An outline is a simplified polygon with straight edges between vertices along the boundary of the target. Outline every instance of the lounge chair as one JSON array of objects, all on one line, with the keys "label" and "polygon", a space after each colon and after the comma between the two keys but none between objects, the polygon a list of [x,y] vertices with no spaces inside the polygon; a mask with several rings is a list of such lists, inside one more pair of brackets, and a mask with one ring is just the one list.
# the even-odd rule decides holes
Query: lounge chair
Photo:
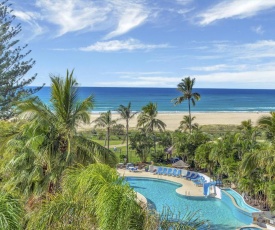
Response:
[{"label": "lounge chair", "polygon": [[189,177],[191,174],[190,170],[189,172],[188,170],[186,175],[183,175],[183,177]]},{"label": "lounge chair", "polygon": [[199,174],[196,173],[192,174],[190,177],[186,178],[190,180],[194,179],[197,179],[201,176]]},{"label": "lounge chair", "polygon": [[198,174],[195,175],[191,177],[190,176],[190,180],[196,180],[200,179],[200,175]]},{"label": "lounge chair", "polygon": [[175,169],[174,168],[172,176],[176,176],[177,175],[177,171],[179,170]]},{"label": "lounge chair", "polygon": [[161,174],[164,175],[166,175],[168,170],[167,168],[164,168]]},{"label": "lounge chair", "polygon": [[197,186],[203,186],[204,183],[207,183],[206,179],[202,176],[201,176],[197,179],[192,179],[193,183]]},{"label": "lounge chair", "polygon": [[133,167],[135,166],[131,163],[127,163],[126,165],[126,169],[130,169],[128,168]]},{"label": "lounge chair", "polygon": [[193,172],[192,173],[191,172],[189,176],[186,176],[186,179],[190,179],[196,176],[197,175],[199,175],[197,173]]},{"label": "lounge chair", "polygon": [[157,174],[160,175],[162,173],[163,169],[162,167],[158,167],[157,171],[153,174]]},{"label": "lounge chair", "polygon": [[129,167],[129,171],[134,172],[138,172],[138,168],[134,167]]},{"label": "lounge chair", "polygon": [[182,170],[180,169],[178,169],[175,176],[177,177],[181,177],[182,173]]},{"label": "lounge chair", "polygon": [[166,175],[171,176],[173,171],[173,169],[171,168],[169,168]]}]

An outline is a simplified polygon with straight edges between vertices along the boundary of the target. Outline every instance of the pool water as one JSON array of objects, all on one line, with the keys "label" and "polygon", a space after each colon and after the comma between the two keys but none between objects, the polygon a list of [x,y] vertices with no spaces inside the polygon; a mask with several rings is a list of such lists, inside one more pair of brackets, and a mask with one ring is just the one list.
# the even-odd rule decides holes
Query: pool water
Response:
[{"label": "pool water", "polygon": [[213,198],[197,197],[187,197],[177,194],[175,190],[182,185],[168,181],[144,178],[135,178],[127,177],[126,179],[132,188],[146,197],[150,202],[153,207],[159,212],[161,212],[164,206],[168,206],[177,213],[178,211],[184,215],[185,212],[197,212],[201,219],[205,220],[209,220],[211,226],[210,229],[217,230],[232,230],[240,227],[246,225],[246,224],[238,220],[234,217],[232,212],[228,206],[224,204],[221,200]]},{"label": "pool water", "polygon": [[253,227],[244,227],[240,228],[240,230],[261,230],[261,228]]},{"label": "pool water", "polygon": [[224,189],[222,190],[230,194],[235,200],[237,205],[242,208],[251,213],[254,212],[259,212],[260,210],[253,207],[252,207],[246,203],[240,194],[235,191],[231,189]]}]

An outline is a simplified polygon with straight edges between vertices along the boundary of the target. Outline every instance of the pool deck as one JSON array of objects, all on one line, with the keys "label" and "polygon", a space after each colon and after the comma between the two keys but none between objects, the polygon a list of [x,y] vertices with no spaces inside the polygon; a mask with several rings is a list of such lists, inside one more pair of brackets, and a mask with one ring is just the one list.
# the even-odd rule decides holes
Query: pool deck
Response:
[{"label": "pool deck", "polygon": [[[140,177],[149,178],[160,179],[175,182],[183,185],[180,187],[175,191],[179,194],[187,196],[200,197],[198,196],[202,197],[203,195],[203,188],[197,186],[191,181],[181,177],[181,178],[171,176],[159,175],[154,174],[150,172],[146,172],[142,170],[136,172],[132,172],[128,170],[124,169],[117,169],[117,171],[121,177]],[[147,202],[146,198],[141,194],[137,193],[137,199],[139,203],[143,206],[144,205],[146,206]],[[268,228],[264,228],[257,226],[259,225],[252,224],[251,225],[246,227],[255,227],[263,229],[267,229]]]},{"label": "pool deck", "polygon": [[181,177],[181,178],[171,176],[161,175],[156,175],[150,172],[146,172],[142,170],[143,171],[132,172],[128,170],[124,169],[117,169],[118,172],[120,176],[129,177],[139,177],[150,178],[161,179],[170,181],[182,184],[182,187],[179,187],[176,191],[178,194],[188,196],[198,196],[202,197],[203,195],[203,188],[201,187],[196,186],[193,182]]}]

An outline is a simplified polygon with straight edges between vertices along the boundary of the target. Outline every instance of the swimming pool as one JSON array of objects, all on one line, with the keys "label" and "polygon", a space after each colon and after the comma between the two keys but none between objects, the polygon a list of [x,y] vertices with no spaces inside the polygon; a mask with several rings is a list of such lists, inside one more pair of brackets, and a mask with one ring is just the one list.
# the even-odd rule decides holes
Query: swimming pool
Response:
[{"label": "swimming pool", "polygon": [[240,228],[240,230],[263,230],[261,228],[253,227],[244,227]]},{"label": "swimming pool", "polygon": [[237,205],[241,208],[251,213],[254,212],[259,212],[260,210],[253,207],[252,207],[246,203],[241,195],[232,189],[228,188],[230,189],[225,189],[221,190],[224,191],[231,195],[234,199]]},{"label": "swimming pool", "polygon": [[180,184],[164,180],[143,178],[131,177],[127,177],[126,179],[132,188],[143,195],[148,199],[150,204],[159,212],[161,212],[164,206],[169,206],[172,210],[179,211],[183,214],[187,211],[197,212],[200,217],[205,220],[209,220],[211,225],[211,229],[216,230],[232,230],[248,224],[235,218],[231,209],[224,203],[221,200],[213,198],[197,197],[188,197],[177,194],[175,190],[182,185]]}]

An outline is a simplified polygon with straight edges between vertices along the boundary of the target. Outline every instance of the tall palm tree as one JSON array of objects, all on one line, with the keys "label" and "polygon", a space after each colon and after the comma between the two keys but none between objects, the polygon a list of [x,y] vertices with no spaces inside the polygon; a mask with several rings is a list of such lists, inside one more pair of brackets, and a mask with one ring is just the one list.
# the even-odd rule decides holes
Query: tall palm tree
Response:
[{"label": "tall palm tree", "polygon": [[108,155],[108,161],[104,160],[115,166],[115,155],[110,151],[99,144],[85,137],[77,132],[77,127],[82,123],[89,123],[90,119],[89,113],[94,104],[93,95],[80,102],[77,96],[77,83],[72,72],[67,71],[65,79],[57,76],[51,76],[51,106],[44,104],[36,97],[18,103],[17,107],[20,115],[20,123],[19,128],[6,138],[5,146],[6,150],[14,153],[14,157],[7,165],[7,173],[8,181],[6,185],[7,188],[21,189],[27,197],[34,193],[38,195],[45,193],[53,193],[59,190],[62,172],[68,167],[75,165],[79,163],[86,165],[95,162],[103,160],[104,156]]},{"label": "tall palm tree", "polygon": [[143,107],[141,112],[138,116],[138,120],[137,125],[139,127],[144,127],[147,131],[152,132],[154,132],[154,128],[156,128],[161,132],[165,130],[166,124],[162,121],[158,119],[157,118],[158,112],[157,107],[157,103],[155,103],[149,102],[148,104]]},{"label": "tall palm tree", "polygon": [[107,140],[107,147],[109,150],[110,134],[111,128],[116,124],[116,120],[112,120],[112,115],[110,110],[106,111],[108,112],[102,113],[101,113],[99,117],[95,120],[94,119],[94,123],[96,123],[95,127],[101,127],[106,128],[106,134],[105,145]]},{"label": "tall palm tree", "polygon": [[257,122],[258,126],[266,131],[267,138],[270,140],[275,141],[275,112],[270,112],[270,116],[266,115],[263,116],[259,118],[259,120]]},{"label": "tall palm tree", "polygon": [[156,154],[156,143],[154,131],[154,128],[157,128],[160,132],[165,131],[166,124],[162,121],[158,119],[157,118],[158,112],[157,107],[157,103],[155,103],[149,102],[148,104],[143,107],[141,112],[138,116],[137,126],[139,127],[143,127],[146,131],[154,134],[154,138],[155,152]]},{"label": "tall palm tree", "polygon": [[120,115],[121,119],[127,120],[126,121],[126,149],[127,161],[128,163],[128,159],[129,143],[129,121],[138,113],[136,112],[132,112],[131,107],[131,102],[129,102],[127,106],[122,105],[121,104],[117,110]]},{"label": "tall palm tree", "polygon": [[191,114],[191,102],[194,107],[195,105],[195,101],[201,100],[200,99],[200,94],[192,91],[195,83],[195,78],[191,79],[192,78],[188,77],[183,79],[182,80],[177,86],[177,90],[181,92],[183,95],[173,99],[172,101],[173,101],[175,105],[181,104],[182,102],[187,100],[188,101],[189,119],[190,125],[189,123],[190,131],[191,132],[192,132],[192,128],[191,123],[192,119]]}]

